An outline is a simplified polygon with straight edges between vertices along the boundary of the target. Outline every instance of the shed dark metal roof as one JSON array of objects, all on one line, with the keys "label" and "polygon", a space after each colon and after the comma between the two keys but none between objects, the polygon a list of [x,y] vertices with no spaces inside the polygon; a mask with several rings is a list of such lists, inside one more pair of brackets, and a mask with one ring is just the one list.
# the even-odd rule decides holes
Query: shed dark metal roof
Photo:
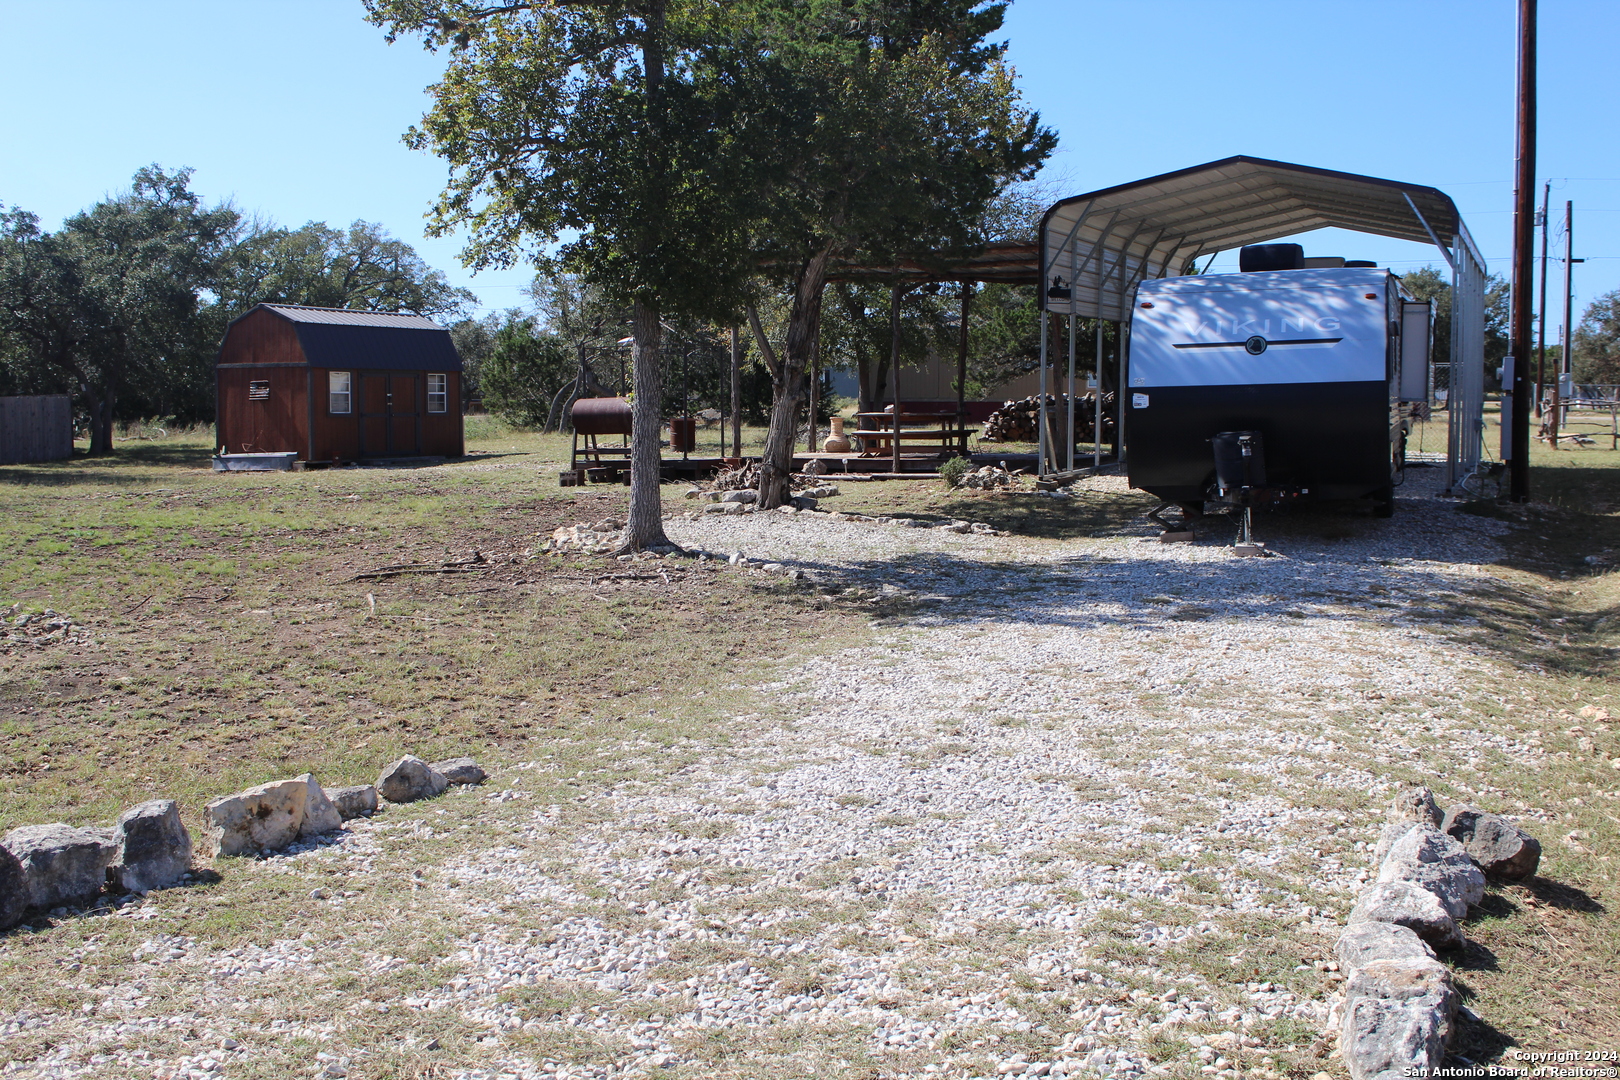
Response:
[{"label": "shed dark metal roof", "polygon": [[379,370],[413,370],[439,372],[462,372],[463,366],[448,330],[419,315],[261,303],[251,311],[266,310],[293,323],[306,360],[313,367],[332,369]]}]

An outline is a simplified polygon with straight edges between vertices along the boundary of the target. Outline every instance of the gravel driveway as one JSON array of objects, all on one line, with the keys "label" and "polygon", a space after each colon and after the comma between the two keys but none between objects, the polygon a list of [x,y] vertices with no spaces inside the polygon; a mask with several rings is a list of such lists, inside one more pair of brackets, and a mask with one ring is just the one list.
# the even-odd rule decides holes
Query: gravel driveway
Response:
[{"label": "gravel driveway", "polygon": [[[1497,522],[1463,514],[1433,491],[1438,470],[1414,470],[1392,521],[1324,511],[1258,521],[1274,558],[1233,559],[1221,535],[1193,545],[1159,545],[1146,528],[1064,543],[774,514],[672,520],[675,542],[793,568],[888,613],[869,645],[821,650],[814,641],[767,685],[713,688],[731,711],[714,739],[696,735],[672,755],[643,740],[615,750],[611,785],[550,806],[530,793],[562,764],[556,755],[503,768],[484,790],[454,792],[430,809],[386,813],[323,845],[247,868],[266,882],[320,883],[334,941],[310,935],[222,956],[183,931],[152,937],[143,986],[90,1011],[79,1042],[0,1069],[0,1075],[252,1075],[255,1056],[307,1039],[306,1075],[380,1076],[354,1026],[403,1015],[422,1019],[387,1036],[429,1062],[432,1023],[484,1040],[487,1069],[430,1074],[481,1077],[1166,1075],[1279,1076],[1312,1044],[1324,1018],[1333,930],[1365,878],[1370,843],[1395,780],[1439,770],[1468,791],[1470,765],[1494,754],[1533,754],[1474,723],[1468,675],[1494,663],[1448,638],[1497,550]],[[397,1000],[369,992],[370,980],[407,965],[343,914],[386,869],[423,924],[443,929],[443,954]],[[139,1003],[182,981],[197,990],[186,1010],[202,1050],[181,1060],[137,1056],[132,1034],[170,1021]],[[242,1006],[290,984],[346,987],[325,1017],[241,1023]],[[321,1051],[336,1034],[357,1051]]]}]

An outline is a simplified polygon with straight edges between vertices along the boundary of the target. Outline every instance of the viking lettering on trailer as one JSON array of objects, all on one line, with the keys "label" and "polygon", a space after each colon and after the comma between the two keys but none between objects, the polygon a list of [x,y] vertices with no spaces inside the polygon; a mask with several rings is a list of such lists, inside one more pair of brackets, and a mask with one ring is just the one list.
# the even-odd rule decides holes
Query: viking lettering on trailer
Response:
[{"label": "viking lettering on trailer", "polygon": [[[1272,323],[1271,319],[1250,318],[1226,320],[1217,318],[1212,322],[1199,322],[1193,329],[1193,334],[1210,334],[1241,339],[1256,334],[1270,338]],[[1341,328],[1341,320],[1334,317],[1300,317],[1280,319],[1280,333],[1320,331],[1325,332],[1338,332]]]}]

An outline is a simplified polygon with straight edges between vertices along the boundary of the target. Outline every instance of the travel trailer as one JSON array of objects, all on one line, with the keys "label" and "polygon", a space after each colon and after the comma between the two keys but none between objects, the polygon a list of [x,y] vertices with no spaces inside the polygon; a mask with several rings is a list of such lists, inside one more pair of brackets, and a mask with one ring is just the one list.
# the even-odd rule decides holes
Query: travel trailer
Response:
[{"label": "travel trailer", "polygon": [[1429,398],[1430,304],[1414,300],[1394,275],[1371,264],[1332,259],[1305,260],[1298,245],[1273,244],[1244,248],[1239,273],[1169,277],[1142,282],[1133,301],[1128,342],[1125,432],[1129,482],[1196,517],[1208,501],[1244,507],[1299,498],[1339,500],[1372,499],[1374,512],[1388,517],[1403,473],[1406,435]]}]

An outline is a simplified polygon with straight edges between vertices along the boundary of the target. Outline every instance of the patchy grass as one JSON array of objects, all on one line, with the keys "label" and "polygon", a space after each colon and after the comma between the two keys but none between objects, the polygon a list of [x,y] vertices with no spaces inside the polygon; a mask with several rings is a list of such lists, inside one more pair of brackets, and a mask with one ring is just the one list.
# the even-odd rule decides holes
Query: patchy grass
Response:
[{"label": "patchy grass", "polygon": [[[438,468],[339,470],[276,474],[216,474],[207,470],[208,445],[175,439],[146,441],[114,458],[0,469],[9,512],[0,523],[0,605],[63,612],[85,628],[90,642],[41,645],[0,638],[0,769],[9,785],[0,830],[31,821],[104,822],[144,797],[179,797],[193,825],[201,802],[245,785],[309,769],[328,782],[360,782],[401,752],[515,757],[573,724],[599,718],[632,722],[658,739],[667,703],[701,695],[743,663],[844,623],[787,590],[758,588],[716,566],[670,560],[665,575],[615,575],[616,564],[591,556],[528,558],[527,549],[559,525],[623,515],[622,488],[559,489],[540,452]],[[380,567],[478,558],[479,572],[354,580],[357,574]],[[679,654],[681,665],[649,667],[644,660]]]}]

